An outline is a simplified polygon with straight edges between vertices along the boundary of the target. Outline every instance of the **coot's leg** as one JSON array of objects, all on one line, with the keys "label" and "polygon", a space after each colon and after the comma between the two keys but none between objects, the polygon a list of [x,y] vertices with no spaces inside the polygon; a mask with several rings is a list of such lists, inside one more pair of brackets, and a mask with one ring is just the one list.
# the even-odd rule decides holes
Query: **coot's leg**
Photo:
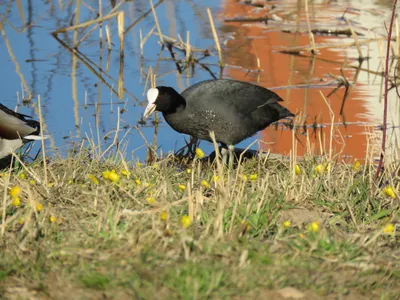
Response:
[{"label": "coot's leg", "polygon": [[229,168],[232,168],[233,167],[234,159],[235,152],[234,151],[234,145],[230,145],[228,146],[229,152]]},{"label": "coot's leg", "polygon": [[224,164],[226,165],[228,161],[228,158],[229,152],[228,148],[226,144],[221,143],[221,153],[223,165]]}]

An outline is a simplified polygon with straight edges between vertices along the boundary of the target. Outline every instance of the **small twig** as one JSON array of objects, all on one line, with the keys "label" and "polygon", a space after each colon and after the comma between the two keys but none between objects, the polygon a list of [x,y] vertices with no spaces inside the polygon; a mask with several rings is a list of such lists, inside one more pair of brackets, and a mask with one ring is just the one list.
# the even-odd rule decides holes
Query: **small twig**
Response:
[{"label": "small twig", "polygon": [[218,52],[219,57],[219,61],[220,67],[224,67],[224,65],[222,57],[222,53],[220,45],[218,38],[213,20],[213,18],[211,12],[209,8],[207,8],[207,11],[211,28],[216,46],[216,48]]},{"label": "small twig", "polygon": [[307,25],[308,27],[309,37],[312,49],[311,52],[314,54],[316,54],[316,50],[315,45],[314,35],[311,30],[310,20],[309,19],[308,4],[308,0],[305,0],[305,10]]},{"label": "small twig", "polygon": [[384,78],[385,79],[384,86],[385,91],[384,96],[384,107],[383,124],[383,128],[382,145],[379,163],[378,166],[376,173],[376,178],[379,178],[380,172],[382,168],[385,151],[387,131],[387,116],[388,88],[388,75],[390,48],[391,39],[392,33],[392,29],[396,10],[397,0],[394,0],[393,4],[391,20],[387,40],[388,38],[387,44],[387,48],[385,65]]}]

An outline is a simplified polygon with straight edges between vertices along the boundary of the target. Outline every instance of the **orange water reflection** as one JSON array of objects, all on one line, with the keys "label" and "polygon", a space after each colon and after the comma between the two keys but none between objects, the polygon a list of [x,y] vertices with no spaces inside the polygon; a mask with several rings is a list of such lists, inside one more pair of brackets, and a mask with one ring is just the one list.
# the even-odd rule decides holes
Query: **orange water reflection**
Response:
[{"label": "orange water reflection", "polygon": [[[344,86],[326,100],[330,104],[330,109],[321,95],[327,97],[337,85],[323,86],[330,82],[334,85],[333,78],[329,77],[328,73],[340,76],[340,63],[345,61],[346,54],[342,51],[334,50],[322,50],[317,57],[325,60],[308,57],[283,54],[276,51],[276,46],[296,46],[309,44],[309,38],[307,34],[299,35],[277,31],[269,31],[268,28],[273,25],[266,25],[262,23],[244,23],[228,22],[220,30],[228,32],[235,32],[234,38],[228,40],[225,47],[224,58],[226,63],[231,66],[241,66],[250,70],[257,70],[257,56],[259,59],[261,72],[247,72],[242,68],[226,67],[225,76],[239,80],[256,83],[268,88],[273,87],[291,86],[292,87],[274,90],[285,100],[284,104],[293,112],[299,115],[297,122],[311,124],[315,123],[328,125],[322,130],[318,130],[314,135],[312,129],[308,129],[309,139],[313,154],[321,155],[321,147],[328,151],[330,142],[332,115],[333,110],[335,123],[369,122],[363,92],[365,85],[358,83],[352,88],[344,104],[343,99],[345,92]],[[334,126],[332,149],[341,156],[349,156],[360,159],[364,158],[367,150],[367,136],[365,126],[347,125]],[[276,153],[289,154],[292,148],[292,132],[288,130],[276,130],[272,126],[261,133],[262,149]],[[234,0],[228,0],[224,2],[223,13],[224,18],[265,16],[266,10],[262,10],[257,13],[254,7],[241,4]],[[301,129],[296,135],[299,141],[297,155],[302,156],[307,150],[307,138]],[[345,69],[344,74],[349,80],[354,81],[358,75],[355,69]],[[316,44],[332,42],[332,37],[315,36]],[[305,84],[322,85],[316,88],[304,88]],[[329,9],[328,3],[325,9]]]}]

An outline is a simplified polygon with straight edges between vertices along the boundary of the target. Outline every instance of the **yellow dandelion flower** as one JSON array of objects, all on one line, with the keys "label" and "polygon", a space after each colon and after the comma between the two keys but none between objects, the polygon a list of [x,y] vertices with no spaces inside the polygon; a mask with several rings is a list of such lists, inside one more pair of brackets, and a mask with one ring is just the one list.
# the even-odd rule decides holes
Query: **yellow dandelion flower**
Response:
[{"label": "yellow dandelion flower", "polygon": [[112,182],[117,182],[119,179],[119,175],[114,171],[116,170],[111,170],[113,171],[109,172],[108,176],[108,180],[110,180]]},{"label": "yellow dandelion flower", "polygon": [[360,161],[356,160],[353,164],[352,168],[356,173],[360,168],[361,164]]},{"label": "yellow dandelion flower", "polygon": [[21,225],[25,224],[24,223],[24,218],[22,217],[21,216],[18,220],[18,224]]},{"label": "yellow dandelion flower", "polygon": [[186,187],[185,185],[181,184],[178,185],[179,190],[184,191],[185,191]]},{"label": "yellow dandelion flower", "polygon": [[189,169],[186,169],[186,173],[189,174],[192,172],[191,168],[187,168]]},{"label": "yellow dandelion flower", "polygon": [[214,183],[218,181],[219,177],[218,175],[213,175],[212,178],[212,180]]},{"label": "yellow dandelion flower", "polygon": [[29,182],[30,185],[35,185],[36,183],[37,182],[33,179],[32,178]]},{"label": "yellow dandelion flower", "polygon": [[162,211],[160,214],[160,218],[162,221],[166,221],[168,218],[168,213],[166,211]]},{"label": "yellow dandelion flower", "polygon": [[102,174],[104,179],[109,179],[109,176],[111,172],[109,171],[104,171]]},{"label": "yellow dandelion flower", "polygon": [[37,212],[39,212],[43,210],[43,206],[40,202],[36,202],[35,204],[35,208]]},{"label": "yellow dandelion flower", "polygon": [[315,233],[319,231],[319,223],[314,221],[315,222],[313,222],[308,226],[308,230],[311,232],[315,232]]},{"label": "yellow dandelion flower", "polygon": [[315,171],[319,174],[323,174],[325,172],[326,168],[324,165],[320,164],[315,167]]},{"label": "yellow dandelion flower", "polygon": [[[93,183],[97,185],[99,184],[99,182],[95,175],[91,174],[88,174],[88,179]],[[103,173],[103,178],[104,176],[104,171]],[[107,177],[108,179],[108,176]]]},{"label": "yellow dandelion flower", "polygon": [[201,148],[196,148],[195,151],[196,157],[200,159],[204,158],[205,154],[204,154],[203,150],[199,149]]},{"label": "yellow dandelion flower", "polygon": [[50,216],[49,218],[49,222],[51,223],[55,223],[57,220],[58,219],[54,216]]},{"label": "yellow dandelion flower", "polygon": [[243,174],[242,177],[243,180],[245,181],[249,180],[248,179],[247,175]]},{"label": "yellow dandelion flower", "polygon": [[287,220],[283,222],[283,226],[286,228],[289,228],[291,225],[291,221]]},{"label": "yellow dandelion flower", "polygon": [[149,197],[148,196],[147,201],[150,205],[154,205],[155,203],[155,198],[153,197]]},{"label": "yellow dandelion flower", "polygon": [[136,161],[136,167],[140,168],[141,167],[144,165],[142,163],[138,161],[137,163]]},{"label": "yellow dandelion flower", "polygon": [[258,175],[256,174],[252,174],[249,176],[249,180],[255,182],[257,179]]},{"label": "yellow dandelion flower", "polygon": [[394,199],[396,198],[396,195],[391,186],[387,186],[383,189],[383,193],[387,196]]},{"label": "yellow dandelion flower", "polygon": [[185,215],[181,217],[181,223],[184,228],[188,228],[192,223],[192,221],[190,217],[186,215]]},{"label": "yellow dandelion flower", "polygon": [[202,180],[201,183],[202,186],[207,189],[211,187],[211,186],[206,180]]},{"label": "yellow dandelion flower", "polygon": [[56,184],[53,182],[49,182],[47,186],[50,188],[51,188]]},{"label": "yellow dandelion flower", "polygon": [[19,207],[21,203],[20,198],[18,197],[14,197],[12,201],[12,205],[15,207]]},{"label": "yellow dandelion flower", "polygon": [[19,196],[22,190],[21,189],[19,186],[14,186],[10,189],[9,194],[11,197],[15,197]]},{"label": "yellow dandelion flower", "polygon": [[124,169],[123,169],[120,171],[121,175],[128,177],[126,176],[129,176],[131,173],[130,172]]},{"label": "yellow dandelion flower", "polygon": [[71,179],[69,179],[68,182],[69,185],[73,184],[73,180]]},{"label": "yellow dandelion flower", "polygon": [[296,175],[300,175],[302,172],[300,166],[297,164],[296,163],[295,169],[295,173]]},{"label": "yellow dandelion flower", "polygon": [[141,181],[138,179],[136,179],[135,182],[139,187],[141,185]]},{"label": "yellow dandelion flower", "polygon": [[383,232],[386,234],[393,234],[395,231],[395,226],[391,223],[387,224],[383,229]]},{"label": "yellow dandelion flower", "polygon": [[25,173],[21,173],[21,175],[20,173],[18,177],[23,180],[24,179],[26,179],[26,177]]},{"label": "yellow dandelion flower", "polygon": [[154,163],[152,166],[153,168],[158,169],[159,168],[159,164],[158,163]]}]

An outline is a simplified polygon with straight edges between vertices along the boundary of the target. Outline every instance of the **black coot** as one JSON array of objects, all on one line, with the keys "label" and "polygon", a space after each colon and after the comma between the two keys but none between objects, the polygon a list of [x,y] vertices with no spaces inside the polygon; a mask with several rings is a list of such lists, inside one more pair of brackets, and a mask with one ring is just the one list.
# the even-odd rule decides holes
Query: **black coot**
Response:
[{"label": "black coot", "polygon": [[272,123],[286,117],[294,116],[289,110],[279,104],[282,100],[276,93],[257,85],[234,80],[221,79],[203,81],[193,85],[185,90],[180,94],[171,87],[160,86],[149,89],[147,93],[148,105],[144,113],[144,118],[148,117],[155,111],[160,111],[169,125],[175,130],[203,140],[211,141],[209,132],[214,131],[217,142],[221,143],[224,148],[228,147],[230,154],[230,165],[233,158],[232,152],[234,145],[262,130]]},{"label": "black coot", "polygon": [[0,104],[0,159],[6,157],[19,148],[25,143],[33,140],[37,140],[41,139],[40,134],[40,123],[34,120],[28,119],[30,117],[13,111],[9,109],[4,105]]}]

